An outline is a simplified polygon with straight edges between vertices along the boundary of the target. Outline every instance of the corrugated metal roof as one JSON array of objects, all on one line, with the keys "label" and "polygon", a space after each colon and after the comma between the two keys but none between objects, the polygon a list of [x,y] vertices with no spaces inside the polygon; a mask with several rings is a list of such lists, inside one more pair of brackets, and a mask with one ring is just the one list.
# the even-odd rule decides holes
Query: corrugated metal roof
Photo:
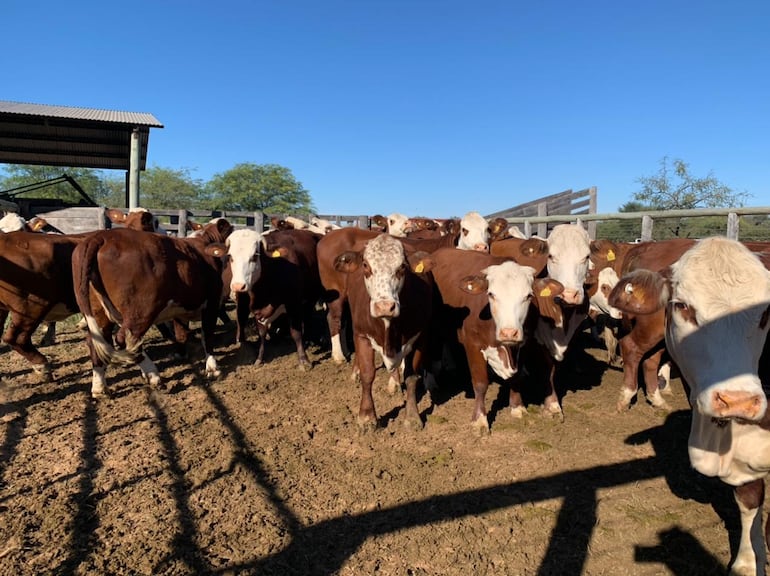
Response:
[{"label": "corrugated metal roof", "polygon": [[75,107],[26,103],[0,100],[0,113],[4,113],[61,118],[130,124],[138,126],[164,127],[151,113],[121,111]]},{"label": "corrugated metal roof", "polygon": [[107,169],[129,169],[131,136],[135,130],[139,135],[139,170],[145,170],[150,129],[164,127],[152,114],[0,101],[0,163],[80,167]]}]

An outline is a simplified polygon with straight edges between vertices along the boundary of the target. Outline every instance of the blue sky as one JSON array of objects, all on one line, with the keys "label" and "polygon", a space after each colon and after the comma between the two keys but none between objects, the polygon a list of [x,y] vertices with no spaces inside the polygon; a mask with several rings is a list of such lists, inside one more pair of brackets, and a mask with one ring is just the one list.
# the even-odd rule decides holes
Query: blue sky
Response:
[{"label": "blue sky", "polygon": [[5,0],[0,13],[0,51],[3,100],[152,113],[166,127],[151,130],[148,164],[173,169],[188,168],[195,179],[205,180],[242,162],[275,163],[288,168],[310,193],[319,214],[401,213],[439,217],[459,216],[472,209],[486,214],[567,189],[598,188],[599,212],[613,212],[639,189],[638,178],[656,173],[664,156],[686,160],[693,176],[713,175],[736,191],[750,193],[747,205],[770,206],[770,1],[501,1],[410,0],[226,1],[41,2],[33,0]]}]

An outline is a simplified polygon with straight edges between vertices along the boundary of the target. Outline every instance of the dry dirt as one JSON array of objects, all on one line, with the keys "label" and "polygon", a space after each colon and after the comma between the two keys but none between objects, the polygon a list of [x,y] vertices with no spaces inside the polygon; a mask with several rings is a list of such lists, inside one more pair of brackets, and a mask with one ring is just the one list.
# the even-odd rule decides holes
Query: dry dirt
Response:
[{"label": "dry dirt", "polygon": [[495,383],[489,388],[491,435],[478,438],[470,428],[471,402],[468,387],[449,379],[419,402],[425,429],[413,432],[401,426],[401,397],[386,394],[386,374],[378,371],[375,401],[382,426],[374,433],[360,434],[355,421],[360,391],[349,379],[350,367],[333,365],[325,346],[311,345],[312,371],[299,372],[292,347],[278,337],[268,343],[265,366],[253,367],[254,350],[230,345],[232,334],[220,327],[216,351],[223,371],[221,379],[208,383],[201,376],[202,363],[194,343],[189,350],[193,362],[171,360],[169,347],[153,333],[146,350],[157,362],[170,390],[149,390],[136,368],[108,370],[113,397],[95,402],[89,396],[90,368],[83,336],[71,325],[60,325],[57,345],[42,349],[53,359],[55,382],[38,381],[23,361],[3,346],[0,364],[0,575],[114,575],[440,575],[722,575],[737,544],[738,516],[729,488],[690,470],[687,460],[688,405],[680,380],[672,381],[671,413],[654,409],[642,398],[625,414],[614,411],[622,374],[599,360],[603,351],[593,347],[575,354],[577,370],[565,371],[560,381],[565,421],[545,418],[534,404],[525,419],[514,421],[506,407],[507,392]]}]

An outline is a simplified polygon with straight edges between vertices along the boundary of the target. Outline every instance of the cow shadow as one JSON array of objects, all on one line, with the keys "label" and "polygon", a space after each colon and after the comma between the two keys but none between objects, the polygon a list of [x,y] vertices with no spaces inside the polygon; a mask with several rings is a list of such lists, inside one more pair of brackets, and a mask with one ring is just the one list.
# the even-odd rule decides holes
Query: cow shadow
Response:
[{"label": "cow shadow", "polygon": [[[719,479],[705,476],[696,471],[690,464],[688,452],[688,441],[691,419],[691,410],[679,410],[668,414],[663,424],[649,428],[628,436],[625,441],[629,445],[651,444],[655,454],[656,464],[673,494],[682,499],[710,505],[715,512],[724,523],[728,534],[731,552],[734,557],[738,548],[741,529],[739,512],[733,496],[733,488]],[[661,537],[661,547],[657,547],[657,551],[647,550],[646,554],[658,554],[672,543]]]}]

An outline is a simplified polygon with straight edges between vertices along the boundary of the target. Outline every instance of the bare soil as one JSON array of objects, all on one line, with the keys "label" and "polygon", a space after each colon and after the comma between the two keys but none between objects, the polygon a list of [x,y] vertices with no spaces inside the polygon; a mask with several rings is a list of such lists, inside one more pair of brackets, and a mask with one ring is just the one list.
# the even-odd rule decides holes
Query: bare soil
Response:
[{"label": "bare soil", "polygon": [[401,426],[402,397],[386,392],[387,374],[378,371],[374,397],[382,425],[375,433],[360,434],[356,422],[360,390],[350,379],[350,365],[336,366],[325,346],[310,345],[313,370],[300,372],[292,346],[278,336],[267,343],[266,364],[254,367],[255,349],[232,345],[232,332],[220,328],[216,351],[224,374],[213,383],[203,379],[199,345],[190,345],[190,362],[171,359],[170,348],[155,333],[148,341],[147,354],[156,359],[169,390],[150,390],[136,368],[109,368],[112,397],[94,402],[90,397],[90,365],[83,336],[72,324],[59,326],[57,345],[42,349],[53,359],[55,382],[40,381],[19,357],[3,347],[0,362],[0,569],[2,575],[373,575],[723,575],[738,542],[738,515],[729,487],[691,471],[685,450],[690,411],[681,381],[672,381],[671,412],[653,409],[642,396],[626,413],[615,412],[622,372],[604,365],[602,351],[588,338],[560,379],[565,421],[546,418],[534,404],[525,418],[514,421],[507,408],[507,389],[494,383],[489,392],[491,434],[480,438],[471,431],[471,391],[461,377],[442,381],[438,390],[423,394],[419,405],[426,426],[419,432]]}]

